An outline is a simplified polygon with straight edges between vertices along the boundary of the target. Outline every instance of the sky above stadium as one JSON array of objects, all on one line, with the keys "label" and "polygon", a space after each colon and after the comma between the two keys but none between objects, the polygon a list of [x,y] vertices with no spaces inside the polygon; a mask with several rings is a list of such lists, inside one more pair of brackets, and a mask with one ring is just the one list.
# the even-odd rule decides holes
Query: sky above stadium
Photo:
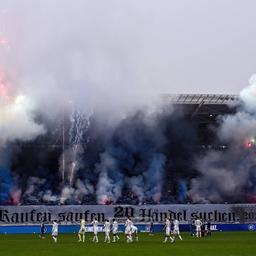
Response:
[{"label": "sky above stadium", "polygon": [[66,0],[0,0],[0,12],[1,36],[8,37],[9,49],[5,51],[0,51],[1,56],[0,65],[19,81],[20,86],[36,97],[44,95],[49,98],[49,90],[51,95],[60,96],[60,92],[71,94],[76,90],[76,85],[80,96],[80,89],[86,87],[85,93],[94,99],[100,94],[118,101],[122,94],[130,95],[131,100],[138,94],[140,98],[146,91],[153,94],[158,93],[230,93],[238,94],[247,83],[250,76],[256,72],[256,24],[255,20],[256,0],[216,0],[212,1],[198,0],[193,1],[189,0],[170,1],[166,0],[107,0],[97,0],[93,1],[83,0],[70,1]]}]

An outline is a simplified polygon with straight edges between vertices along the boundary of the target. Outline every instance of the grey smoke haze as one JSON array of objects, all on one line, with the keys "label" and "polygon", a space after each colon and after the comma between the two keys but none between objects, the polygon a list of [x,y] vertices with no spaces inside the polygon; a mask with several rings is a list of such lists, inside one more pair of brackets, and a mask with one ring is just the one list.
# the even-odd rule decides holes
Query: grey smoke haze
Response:
[{"label": "grey smoke haze", "polygon": [[1,65],[20,88],[46,110],[51,111],[56,108],[56,104],[66,104],[71,101],[79,102],[88,108],[92,105],[102,109],[129,110],[131,106],[135,106],[160,93],[237,93],[242,89],[244,82],[254,71],[255,65],[256,25],[254,21],[254,13],[256,2],[252,0],[238,1],[224,0],[208,1],[198,0],[194,1],[184,0],[180,1],[126,0],[93,1],[81,0],[72,1],[62,0],[2,0],[0,4],[2,29],[10,40],[10,49],[2,51]]},{"label": "grey smoke haze", "polygon": [[240,93],[240,96],[244,104],[244,108],[249,112],[251,113],[255,113],[256,111],[256,75],[254,74],[249,80],[249,85],[243,89]]},{"label": "grey smoke haze", "polygon": [[0,131],[1,135],[0,142],[0,147],[6,146],[6,143],[16,140],[27,141],[35,139],[37,136],[45,133],[45,130],[43,126],[38,124],[34,122],[34,114],[33,116],[34,107],[32,103],[27,99],[22,96],[18,96],[14,101],[6,102],[2,99],[0,99]]},{"label": "grey smoke haze", "polygon": [[[12,85],[14,94],[24,93],[29,104],[23,104],[17,110],[15,118],[10,119],[10,112],[15,102],[0,102],[0,118],[1,138],[4,142],[15,139],[31,140],[44,132],[44,128],[33,121],[33,113],[38,109],[51,115],[58,113],[59,109],[72,108],[72,104],[79,105],[84,111],[93,109],[101,112],[104,116],[119,117],[136,108],[152,102],[155,97],[162,93],[239,93],[250,75],[255,72],[256,60],[256,29],[255,16],[256,2],[252,0],[237,1],[225,0],[206,1],[202,0],[193,1],[189,0],[174,1],[162,0],[122,0],[96,1],[82,0],[71,1],[61,0],[1,0],[0,5],[0,36],[8,38],[9,46],[0,45],[0,74],[4,73]],[[224,155],[217,155],[213,164],[211,154],[198,163],[198,168],[202,175],[201,179],[194,180],[193,191],[199,197],[215,201],[223,200],[223,195],[229,196],[244,186],[248,179],[238,179],[244,169],[248,178],[251,160],[241,167],[234,168],[234,163],[229,163],[228,158],[240,159],[242,155],[241,151],[229,151]],[[227,143],[241,142],[246,135],[254,134],[255,114],[255,79],[251,79],[250,85],[240,94],[245,106],[237,115],[224,117],[220,122],[219,138]],[[118,187],[112,177],[107,175],[107,169],[114,169],[118,164],[114,157],[105,152],[101,156],[98,167],[102,170],[99,174],[100,180],[96,189],[99,201],[105,200],[100,196],[119,197],[123,183],[121,172]],[[80,191],[85,195],[93,190],[90,183],[78,180],[73,187],[65,187],[61,196],[63,202],[71,197],[77,197]],[[146,194],[141,191],[142,175],[126,181],[133,191],[137,191],[141,199]],[[37,194],[36,187],[42,184],[33,178],[29,183],[28,194]],[[55,201],[56,197],[50,190],[43,195],[46,200]],[[231,184],[227,191],[227,184],[220,182],[224,180],[230,180]],[[72,155],[69,163],[73,163],[76,158]],[[157,194],[160,189],[156,187],[152,194]],[[221,167],[216,166],[215,162],[224,163]],[[152,159],[152,168],[147,171],[154,170]],[[14,127],[20,127],[13,132]]]},{"label": "grey smoke haze", "polygon": [[221,140],[226,143],[231,143],[239,145],[243,144],[243,141],[247,139],[254,138],[256,135],[256,80],[254,74],[249,80],[248,86],[243,89],[240,94],[241,104],[240,109],[233,115],[228,115],[221,117],[220,121],[221,125],[218,131],[218,135]]},{"label": "grey smoke haze", "polygon": [[234,147],[236,145],[235,144],[240,146],[244,141],[246,138],[250,138],[255,136],[256,132],[256,121],[255,114],[253,115],[249,113],[242,111],[240,112],[239,112],[235,115],[228,115],[221,118],[222,120],[221,119],[222,124],[218,131],[219,138],[225,143],[231,143],[231,141]]},{"label": "grey smoke haze", "polygon": [[255,179],[254,180],[256,163],[254,144],[252,148],[248,147],[248,142],[255,140],[256,134],[256,103],[255,84],[256,84],[255,75],[253,75],[249,80],[249,85],[242,90],[240,94],[242,105],[235,114],[220,117],[219,121],[220,125],[217,131],[217,134],[221,142],[229,145],[227,150],[222,152],[211,151],[202,158],[198,158],[196,161],[196,167],[201,175],[193,180],[191,187],[192,198],[194,202],[217,202],[243,201],[245,196],[249,196],[254,193]]}]

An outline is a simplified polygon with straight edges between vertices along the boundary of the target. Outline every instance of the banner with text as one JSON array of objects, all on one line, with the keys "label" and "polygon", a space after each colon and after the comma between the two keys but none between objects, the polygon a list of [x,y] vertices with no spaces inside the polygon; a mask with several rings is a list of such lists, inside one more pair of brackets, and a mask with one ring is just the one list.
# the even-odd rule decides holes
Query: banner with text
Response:
[{"label": "banner with text", "polygon": [[101,222],[107,219],[114,218],[122,222],[129,216],[137,223],[147,223],[152,218],[155,223],[160,223],[164,222],[165,218],[169,217],[173,219],[177,219],[183,224],[189,223],[191,219],[198,218],[205,220],[209,220],[214,223],[250,223],[256,221],[256,204],[198,204],[194,205],[139,205],[135,206],[127,205],[92,205],[70,206],[0,206],[0,225],[21,224],[37,224],[43,222],[50,223],[55,220],[63,224],[70,224],[79,223],[80,219],[84,218],[86,222],[91,222],[95,217]]}]

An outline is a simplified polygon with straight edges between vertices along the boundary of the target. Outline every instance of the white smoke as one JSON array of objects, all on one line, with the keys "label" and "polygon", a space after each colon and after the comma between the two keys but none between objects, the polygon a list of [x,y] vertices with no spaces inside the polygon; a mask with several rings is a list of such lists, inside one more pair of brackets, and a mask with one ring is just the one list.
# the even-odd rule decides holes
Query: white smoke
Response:
[{"label": "white smoke", "polygon": [[65,204],[68,200],[71,200],[71,202],[76,204],[78,203],[82,203],[83,201],[83,197],[87,195],[90,195],[94,193],[94,187],[85,180],[76,179],[74,186],[67,186],[63,187],[60,197],[60,202],[61,204]]},{"label": "white smoke", "polygon": [[74,195],[75,189],[72,187],[67,186],[63,188],[62,191],[60,198],[60,203],[63,204],[69,199],[73,198],[73,193]]},{"label": "white smoke", "polygon": [[[228,88],[222,85],[227,83],[232,84],[229,77],[223,78],[222,70],[230,69],[233,73],[232,81],[240,81],[240,72],[234,72],[230,63],[210,61],[217,58],[231,61],[222,55],[226,53],[230,56],[229,51],[242,51],[240,56],[253,56],[254,47],[241,47],[240,43],[245,43],[244,36],[238,36],[243,41],[235,40],[230,44],[230,32],[241,34],[250,28],[253,32],[254,23],[250,21],[247,14],[242,20],[232,20],[232,25],[228,23],[231,19],[219,20],[232,12],[230,8],[240,11],[239,4],[227,5],[219,0],[202,6],[201,1],[192,4],[188,1],[184,3],[161,0],[161,4],[154,0],[143,0],[139,2],[132,0],[119,1],[115,0],[103,1],[76,0],[75,5],[67,0],[40,0],[36,2],[32,0],[3,0],[1,9],[5,11],[4,17],[0,17],[0,23],[4,23],[4,30],[10,44],[10,49],[1,62],[5,69],[18,80],[27,95],[36,101],[45,112],[52,114],[68,105],[70,101],[79,102],[85,109],[92,106],[103,113],[110,113],[111,118],[123,116],[128,111],[145,103],[150,103],[152,98],[162,93],[205,93],[229,91],[233,93],[237,93],[238,88]],[[204,27],[205,19],[216,19],[222,26],[221,30],[215,28],[216,22],[210,22]],[[221,38],[229,46],[224,49],[216,43],[217,38]],[[246,65],[240,60],[238,69],[245,69]],[[247,4],[248,12],[252,12],[254,8]],[[212,9],[208,5],[219,12],[208,12]],[[243,23],[244,29],[237,30]],[[209,86],[204,85],[206,80]],[[217,50],[209,51],[209,48]]]},{"label": "white smoke", "polygon": [[[246,12],[245,18],[239,23],[239,17],[234,21],[231,9],[240,10],[239,5],[233,4],[228,6],[217,0],[207,5],[187,3],[176,4],[166,0],[160,2],[147,0],[139,1],[98,1],[78,0],[73,3],[65,0],[23,0],[1,1],[5,10],[4,21],[0,18],[0,23],[4,22],[4,32],[11,46],[0,57],[0,69],[9,74],[22,89],[26,100],[17,108],[16,103],[0,104],[0,120],[1,144],[15,140],[31,140],[44,133],[44,128],[34,121],[34,112],[39,111],[55,117],[62,111],[71,108],[71,101],[82,107],[85,112],[92,108],[104,119],[112,122],[124,118],[130,111],[151,103],[153,98],[161,93],[172,92],[181,93],[223,91],[225,82],[216,78],[219,73],[223,79],[223,69],[231,68],[235,81],[239,72],[233,72],[231,63],[212,61],[218,59],[230,59],[234,52],[243,51],[238,56],[246,56],[245,61],[249,62],[247,56],[254,56],[254,47],[241,47],[241,41],[226,36],[231,34],[245,43],[243,31],[254,31],[254,23],[249,20],[250,15]],[[117,184],[104,168],[99,174],[100,180],[97,190],[99,201],[104,201],[99,194],[115,199],[120,193],[122,180]],[[247,112],[234,118],[227,118],[220,133],[220,137],[230,142],[229,124],[239,126],[241,119],[243,123],[241,131],[232,130],[235,137],[240,139],[242,135],[250,133],[249,120],[251,115]],[[255,86],[250,86],[241,96],[247,109],[254,110],[255,97],[251,96],[255,90]],[[102,155],[103,167],[117,165],[111,157]],[[67,157],[69,168],[78,167],[73,156]],[[63,193],[63,199],[74,195],[74,190],[66,189]],[[216,38],[222,38],[221,48],[217,48]],[[254,9],[249,3],[246,8],[250,14]],[[244,62],[240,61],[239,70],[245,68]],[[222,29],[216,29],[215,25],[219,22]],[[243,29],[237,30],[236,21]],[[205,80],[212,85],[206,88]],[[38,104],[32,107],[31,100]],[[210,11],[217,9],[219,14]],[[101,184],[106,186],[102,192]],[[208,63],[217,63],[214,67]],[[150,173],[155,173],[153,166]],[[213,31],[224,31],[218,34]],[[223,16],[225,20],[218,21]],[[232,19],[232,24],[226,23]],[[227,18],[231,12],[231,19]],[[229,47],[222,48],[223,44]],[[205,79],[210,77],[215,79]]]},{"label": "white smoke", "polygon": [[[249,85],[241,91],[241,106],[236,113],[224,116],[219,118],[220,125],[217,131],[217,134],[221,143],[228,144],[228,149],[222,152],[211,151],[202,158],[196,160],[196,168],[200,171],[200,176],[192,180],[192,187],[191,194],[193,202],[216,202],[244,200],[243,196],[250,191],[247,189],[250,182],[251,168],[256,164],[255,155],[255,151],[256,123],[256,76],[254,75],[249,81]],[[253,143],[248,148],[247,142]],[[250,141],[252,137],[254,141]]]},{"label": "white smoke", "polygon": [[7,99],[3,98],[0,98],[0,142],[0,147],[5,145],[6,143],[17,140],[25,141],[29,141],[34,139],[45,132],[44,127],[34,121],[34,111],[35,107],[31,100],[24,96],[20,95],[12,100]]},{"label": "white smoke", "polygon": [[242,106],[235,114],[222,117],[220,121],[221,123],[220,127],[218,131],[218,135],[221,141],[227,142],[229,143],[241,145],[248,137],[256,137],[256,75],[253,75],[249,80],[249,84],[246,88],[241,91],[240,96]]},{"label": "white smoke", "polygon": [[25,200],[30,203],[38,203],[38,200],[42,198],[46,199],[47,197],[49,200],[49,196],[51,193],[52,192],[46,191],[46,197],[44,197],[43,193],[44,193],[41,188],[43,186],[46,184],[47,180],[43,178],[44,179],[42,179],[38,177],[31,176],[27,179],[26,184],[26,188],[22,196],[27,199]]},{"label": "white smoke", "polygon": [[[234,147],[235,144],[239,145],[243,144],[244,140],[249,137],[252,137],[256,135],[256,118],[255,114],[253,114],[246,112],[243,111],[239,112],[234,115],[227,115],[221,118],[222,123],[218,131],[218,135],[221,140],[225,143],[232,143]],[[255,100],[256,102],[256,97]]]},{"label": "white smoke", "polygon": [[58,201],[58,197],[55,195],[53,195],[51,190],[46,190],[43,196],[42,197],[42,201],[46,203],[56,203]]},{"label": "white smoke", "polygon": [[[74,102],[86,111],[92,107],[103,115],[110,114],[111,119],[120,118],[128,111],[151,101],[161,91],[151,86],[162,77],[162,71],[168,73],[166,69],[161,69],[159,65],[162,55],[158,57],[154,56],[149,60],[145,51],[152,51],[144,48],[145,38],[141,34],[144,30],[144,25],[137,22],[141,15],[134,11],[135,5],[130,9],[114,1],[110,3],[100,2],[99,6],[95,3],[91,3],[87,1],[78,1],[70,8],[70,1],[57,1],[57,6],[50,0],[43,1],[36,6],[32,0],[27,0],[21,4],[19,0],[14,0],[13,4],[7,5],[6,22],[6,33],[12,46],[7,58],[12,61],[6,61],[4,68],[9,73],[15,76],[22,88],[25,94],[37,101],[40,110],[52,115],[64,108],[70,108],[70,102]],[[122,18],[122,14],[132,17],[129,22]],[[151,44],[152,40],[148,37],[147,44]],[[163,65],[168,66],[167,59]],[[115,5],[117,12],[113,11]],[[156,75],[157,79],[152,76]]]},{"label": "white smoke", "polygon": [[116,160],[107,152],[105,152],[100,155],[101,160],[100,164],[97,165],[97,169],[99,173],[99,178],[96,191],[97,201],[100,204],[104,204],[108,202],[114,202],[114,204],[121,195],[123,186],[124,183],[123,178]]},{"label": "white smoke", "polygon": [[128,186],[133,193],[138,197],[140,204],[141,202],[142,204],[145,199],[144,184],[145,186],[145,177],[142,176],[144,175],[138,175],[140,176],[136,176],[129,178],[128,176],[125,181]]},{"label": "white smoke", "polygon": [[[223,203],[223,199],[224,200],[228,201],[236,198],[235,200],[239,200],[241,195],[242,190],[248,180],[249,176],[249,169],[245,162],[240,163],[234,160],[235,157],[241,157],[240,153],[235,154],[228,152],[210,152],[205,156],[197,161],[197,168],[200,173],[200,177],[193,179],[191,184],[192,188],[192,198],[193,202],[199,203],[208,202]],[[230,158],[228,160],[225,158]]]},{"label": "white smoke", "polygon": [[254,74],[249,80],[249,85],[241,91],[240,95],[242,102],[243,100],[244,108],[251,113],[255,114],[256,112],[256,74]]}]

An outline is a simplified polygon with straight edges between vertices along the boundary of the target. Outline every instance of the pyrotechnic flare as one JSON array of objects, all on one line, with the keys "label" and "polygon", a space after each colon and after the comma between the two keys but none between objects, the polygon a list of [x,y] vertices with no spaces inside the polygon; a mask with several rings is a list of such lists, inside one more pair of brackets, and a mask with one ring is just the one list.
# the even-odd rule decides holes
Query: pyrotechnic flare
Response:
[{"label": "pyrotechnic flare", "polygon": [[[61,200],[63,204],[66,200],[77,194],[76,191],[85,192],[86,194],[89,190],[85,188],[81,189],[81,185],[76,179],[76,173],[79,169],[83,167],[84,159],[84,151],[86,148],[89,141],[88,132],[90,125],[90,114],[87,115],[77,110],[73,110],[71,117],[71,126],[69,132],[69,146],[62,154],[60,161],[61,164],[60,169],[64,187],[63,188]],[[65,193],[68,191],[73,191],[70,193]],[[64,190],[66,191],[64,194]]]},{"label": "pyrotechnic flare", "polygon": [[33,113],[35,106],[30,99],[21,94],[20,95],[10,94],[8,90],[9,86],[3,75],[0,75],[0,131],[1,135],[0,146],[4,145],[8,142],[16,140],[20,140],[25,141],[32,140],[39,135],[44,133],[45,131],[42,125],[35,123],[33,117],[34,119]]}]

